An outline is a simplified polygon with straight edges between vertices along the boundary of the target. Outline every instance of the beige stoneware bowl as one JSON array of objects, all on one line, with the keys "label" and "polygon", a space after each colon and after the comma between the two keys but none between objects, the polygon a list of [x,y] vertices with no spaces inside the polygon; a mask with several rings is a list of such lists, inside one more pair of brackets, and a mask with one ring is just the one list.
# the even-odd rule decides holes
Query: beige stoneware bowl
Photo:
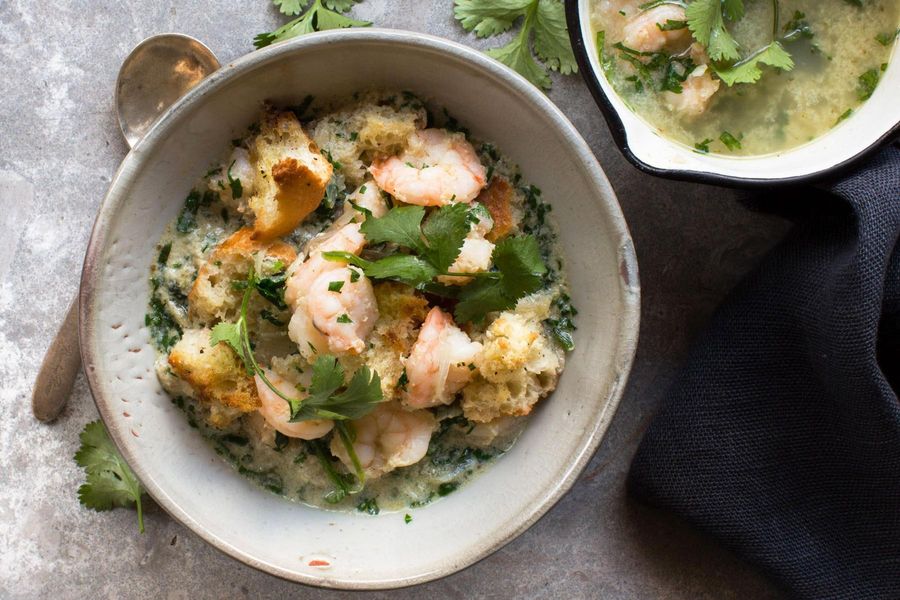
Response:
[{"label": "beige stoneware bowl", "polygon": [[[613,191],[591,151],[568,120],[542,93],[505,67],[474,50],[438,38],[398,31],[371,29],[316,33],[253,53],[221,68],[172,107],[133,149],[115,176],[95,224],[84,264],[80,296],[80,344],[88,380],[99,411],[119,449],[160,506],[215,547],[253,567],[290,580],[323,587],[367,589],[407,586],[445,576],[478,561],[526,530],[569,489],[602,440],[623,391],[635,349],[639,318],[639,281],[631,239]],[[235,137],[257,118],[262,102],[295,103],[308,94],[318,97],[340,96],[371,87],[407,89],[448,110],[481,139],[490,140],[521,165],[527,180],[540,187],[553,206],[578,316],[577,346],[555,393],[539,405],[518,444],[483,475],[446,498],[412,512],[413,522],[405,524],[402,512],[375,516],[324,511],[287,501],[252,484],[219,458],[163,392],[153,372],[155,356],[144,321],[149,291],[148,271],[161,233],[178,212],[188,191]]]}]

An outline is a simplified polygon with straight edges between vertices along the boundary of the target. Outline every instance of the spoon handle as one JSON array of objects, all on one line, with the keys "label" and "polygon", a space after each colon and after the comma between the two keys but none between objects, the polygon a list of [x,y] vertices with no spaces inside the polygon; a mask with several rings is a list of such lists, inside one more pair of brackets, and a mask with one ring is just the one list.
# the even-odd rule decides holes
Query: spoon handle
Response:
[{"label": "spoon handle", "polygon": [[78,302],[76,298],[70,305],[59,331],[53,340],[45,356],[35,383],[32,398],[32,409],[35,417],[42,422],[49,422],[57,417],[67,402],[81,365],[81,358],[78,340]]}]

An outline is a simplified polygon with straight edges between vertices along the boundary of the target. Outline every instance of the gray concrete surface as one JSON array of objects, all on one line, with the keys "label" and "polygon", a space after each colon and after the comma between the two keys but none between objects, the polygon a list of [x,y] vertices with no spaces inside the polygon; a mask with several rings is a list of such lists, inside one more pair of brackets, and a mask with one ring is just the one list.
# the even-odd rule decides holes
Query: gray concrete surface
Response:
[{"label": "gray concrete surface", "polygon": [[[123,510],[100,514],[80,508],[75,492],[83,476],[72,460],[81,427],[98,416],[82,377],[60,421],[48,426],[33,421],[29,408],[31,385],[43,354],[75,290],[87,237],[98,205],[126,148],[114,118],[112,94],[118,66],[131,47],[148,35],[176,30],[202,38],[224,62],[250,51],[253,34],[275,28],[283,20],[266,0],[56,1],[0,0],[0,598],[318,598],[327,594],[266,576],[221,555],[157,508],[149,509],[146,535],[137,535],[133,511]],[[644,295],[641,341],[630,385],[606,440],[573,490],[543,520],[510,545],[474,567],[439,582],[397,593],[398,598],[776,598],[782,595],[769,581],[718,545],[663,514],[631,503],[624,495],[623,482],[636,445],[697,330],[726,293],[785,231],[785,222],[744,211],[728,190],[656,180],[632,169],[614,148],[606,127],[579,78],[556,78],[550,97],[566,112],[594,149],[618,193],[638,250]],[[465,34],[453,21],[451,2],[365,0],[354,13],[383,26],[431,32],[483,48],[487,44]]]}]

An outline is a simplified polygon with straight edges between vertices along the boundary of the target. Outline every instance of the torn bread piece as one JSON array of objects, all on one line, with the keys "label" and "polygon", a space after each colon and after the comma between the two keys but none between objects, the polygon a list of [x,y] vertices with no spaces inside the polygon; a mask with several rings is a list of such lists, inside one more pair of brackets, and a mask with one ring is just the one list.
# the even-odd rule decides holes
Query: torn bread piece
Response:
[{"label": "torn bread piece", "polygon": [[223,241],[213,252],[200,268],[196,279],[188,295],[189,315],[192,321],[210,325],[221,320],[232,321],[237,318],[244,290],[237,287],[232,283],[245,281],[251,267],[259,256],[270,266],[277,266],[277,260],[286,266],[291,264],[296,257],[296,251],[289,245],[280,241],[266,241],[254,239],[254,230],[244,227]]},{"label": "torn bread piece", "polygon": [[254,238],[269,239],[289,234],[309,214],[318,207],[324,196],[326,187],[332,177],[333,167],[320,152],[316,144],[306,134],[296,116],[290,112],[267,112],[262,119],[260,132],[250,143],[250,158],[255,167],[254,193],[249,200],[249,206],[255,215]]},{"label": "torn bread piece", "polygon": [[[260,403],[253,379],[247,375],[244,365],[230,347],[223,343],[212,346],[210,342],[211,329],[206,328],[185,330],[181,339],[172,349],[168,358],[168,363],[175,375],[188,384],[198,398],[216,408],[228,408],[233,410],[212,410],[210,422],[214,427],[225,427],[233,419],[233,415],[251,412],[257,409]],[[215,419],[216,415],[221,415],[221,419]]]}]

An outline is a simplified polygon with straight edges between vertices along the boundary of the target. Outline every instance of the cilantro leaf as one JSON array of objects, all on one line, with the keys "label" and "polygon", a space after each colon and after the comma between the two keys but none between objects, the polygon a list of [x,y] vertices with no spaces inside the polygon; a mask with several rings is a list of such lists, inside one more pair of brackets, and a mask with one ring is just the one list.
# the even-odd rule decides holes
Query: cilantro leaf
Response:
[{"label": "cilantro leaf", "polygon": [[724,16],[731,21],[736,21],[744,17],[744,9],[743,0],[722,0],[722,4]]},{"label": "cilantro leaf", "polygon": [[343,261],[362,269],[366,276],[375,279],[393,279],[414,287],[420,287],[428,282],[441,273],[428,262],[418,256],[399,254],[390,256],[374,261],[368,261],[350,253],[338,251],[323,252],[323,256],[326,260]]},{"label": "cilantro leaf", "polygon": [[[313,0],[313,4],[300,16],[273,31],[259,34],[254,38],[253,43],[256,48],[262,48],[274,43],[316,31],[352,27],[363,27],[371,25],[370,22],[353,19],[342,14],[351,8],[357,0]],[[292,15],[297,14],[308,5],[309,0],[273,0],[283,14]]]},{"label": "cilantro leaf", "polygon": [[469,206],[459,203],[442,207],[432,213],[422,227],[422,233],[427,240],[428,244],[425,254],[433,267],[441,272],[446,271],[453,263],[459,255],[465,238],[470,229]]},{"label": "cilantro leaf", "polygon": [[486,54],[508,66],[523,76],[536,86],[548,90],[552,85],[547,71],[534,60],[528,45],[527,32],[524,26],[521,33],[504,46],[487,50]]},{"label": "cilantro leaf", "polygon": [[210,337],[210,345],[214,346],[221,342],[225,342],[239,357],[243,356],[240,327],[239,323],[220,322],[213,327]]},{"label": "cilantro leaf", "polygon": [[385,216],[375,219],[366,219],[362,224],[360,229],[370,243],[375,244],[386,242],[392,242],[421,253],[426,250],[421,237],[421,223],[425,215],[425,207],[417,206],[405,206],[391,209]]},{"label": "cilantro leaf", "polygon": [[313,366],[313,373],[308,397],[302,401],[290,421],[294,422],[325,418],[339,420],[358,419],[372,411],[383,399],[380,377],[365,366],[357,370],[343,391],[336,393],[344,384],[344,369],[333,355],[320,355]]},{"label": "cilantro leaf", "polygon": [[793,69],[794,63],[790,55],[778,41],[774,41],[730,67],[719,68],[714,66],[715,72],[721,80],[729,86],[739,83],[754,83],[763,75],[759,65],[764,64],[787,71]]},{"label": "cilantro leaf", "polygon": [[319,355],[313,365],[312,377],[309,389],[309,398],[306,400],[311,404],[322,404],[326,402],[329,396],[335,392],[344,382],[344,369],[334,356],[328,355]]},{"label": "cilantro leaf", "polygon": [[[711,59],[715,61],[739,59],[738,45],[725,26],[723,12],[723,0],[693,0],[686,8],[685,13],[689,28],[698,42],[705,46]],[[740,13],[743,14],[743,4],[738,0],[727,1],[729,15],[736,15],[740,4]]]},{"label": "cilantro leaf", "polygon": [[899,28],[892,32],[880,33],[875,36],[875,40],[880,44],[886,47],[892,45],[894,41],[900,34],[900,28]]},{"label": "cilantro leaf", "polygon": [[84,469],[87,475],[87,481],[78,490],[79,501],[86,507],[99,511],[105,511],[117,507],[135,505],[137,511],[139,531],[144,533],[141,498],[143,490],[137,478],[119,454],[108,434],[102,422],[98,420],[87,424],[80,435],[81,445],[74,457],[76,463]]},{"label": "cilantro leaf", "polygon": [[517,300],[540,289],[542,282],[542,276],[548,271],[541,257],[539,245],[533,236],[507,237],[499,242],[494,250],[493,257],[494,264],[502,274],[501,284],[506,291]]},{"label": "cilantro leaf", "polygon": [[[508,31],[518,19],[522,18],[521,30],[506,45],[486,50],[487,54],[514,69],[535,85],[548,90],[552,84],[547,69],[558,71],[564,75],[578,71],[568,36],[563,4],[558,0],[455,0],[454,15],[465,30],[474,32],[477,37],[489,37]],[[535,55],[543,62],[535,60]]]},{"label": "cilantro leaf", "polygon": [[453,314],[459,322],[480,321],[487,313],[512,308],[520,298],[535,292],[541,288],[543,276],[547,270],[540,253],[540,249],[534,236],[507,237],[497,244],[492,257],[500,275],[498,280],[481,279],[465,287],[460,295],[460,301]]},{"label": "cilantro leaf", "polygon": [[289,15],[298,15],[308,4],[310,0],[273,0],[273,2],[279,9],[282,14]]},{"label": "cilantro leaf", "polygon": [[565,75],[577,72],[577,65],[568,35],[566,23],[565,10],[562,3],[554,1],[540,1],[538,5],[537,17],[534,26],[534,48],[536,53],[552,70],[556,70]]},{"label": "cilantro leaf", "polygon": [[526,8],[531,4],[533,0],[495,0],[489,3],[482,0],[455,0],[454,15],[466,31],[472,31],[480,38],[490,37],[504,32],[510,29],[515,20],[522,16]]}]

